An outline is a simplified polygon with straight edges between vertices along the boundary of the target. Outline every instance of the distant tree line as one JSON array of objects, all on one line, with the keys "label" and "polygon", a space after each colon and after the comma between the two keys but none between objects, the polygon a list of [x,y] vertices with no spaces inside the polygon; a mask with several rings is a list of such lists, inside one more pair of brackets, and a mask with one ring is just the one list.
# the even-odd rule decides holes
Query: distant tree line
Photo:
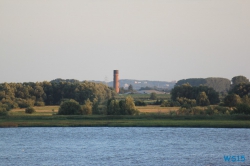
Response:
[{"label": "distant tree line", "polygon": [[130,92],[128,93],[133,93],[136,91],[132,88],[134,87],[130,84],[128,87],[128,89],[123,88],[125,87],[120,87],[119,90],[120,95],[121,94],[127,93]]},{"label": "distant tree line", "polygon": [[231,79],[231,80],[224,78],[208,77],[210,78],[195,78],[183,79],[178,81],[175,86],[182,85],[188,83],[192,86],[201,86],[199,85],[207,86],[212,88],[218,92],[226,92],[226,93],[230,91],[233,87],[241,83],[249,83],[249,79],[248,79],[244,76],[236,76]]},{"label": "distant tree line", "polygon": [[99,83],[87,82],[88,81],[82,82],[76,82],[78,81],[70,82],[63,82],[53,81],[49,82],[45,81],[43,82],[39,82],[33,83],[35,82],[21,83],[4,83],[0,84],[0,105],[1,109],[6,109],[6,110],[14,108],[25,108],[34,106],[53,105],[59,105],[63,101],[70,99],[73,99],[81,104],[85,104],[85,101],[89,100],[91,102],[97,103],[101,103],[113,97],[115,93],[112,89],[103,84]]},{"label": "distant tree line", "polygon": [[[175,102],[181,106],[185,108],[191,108],[197,105],[202,106],[215,105],[220,103],[221,106],[224,106],[233,108],[233,113],[246,114],[250,114],[250,83],[248,79],[246,77],[242,76],[237,76],[232,78],[229,90],[228,89],[228,94],[220,101],[219,97],[219,93],[214,90],[213,88],[206,86],[201,85],[199,86],[192,86],[188,83],[182,84],[183,85],[178,85],[173,88],[171,92],[171,99]],[[165,102],[166,103],[162,103],[163,106],[169,104]],[[213,109],[208,109],[208,111],[210,110],[211,111]],[[198,80],[198,79],[196,81],[200,82]]]},{"label": "distant tree line", "polygon": [[179,80],[176,84],[176,86],[181,85],[187,83],[194,87],[195,86],[201,86],[199,85],[207,86],[212,88],[218,92],[226,92],[230,89],[231,81],[229,79],[223,78],[219,78],[211,77],[209,78],[195,78],[185,79]]},{"label": "distant tree line", "polygon": [[172,89],[171,94],[171,99],[174,101],[179,102],[180,105],[186,105],[193,106],[197,105],[202,106],[206,106],[212,104],[218,104],[220,101],[219,97],[219,93],[217,92],[212,88],[207,86],[203,86],[201,85],[197,87],[193,87],[189,84],[188,83],[180,86],[176,86]]}]

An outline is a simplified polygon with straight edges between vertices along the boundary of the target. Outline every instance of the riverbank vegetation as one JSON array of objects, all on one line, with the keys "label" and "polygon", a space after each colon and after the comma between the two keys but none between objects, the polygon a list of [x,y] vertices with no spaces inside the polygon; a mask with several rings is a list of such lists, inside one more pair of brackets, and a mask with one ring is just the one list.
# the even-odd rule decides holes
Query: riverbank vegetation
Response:
[{"label": "riverbank vegetation", "polygon": [[232,79],[232,84],[229,91],[222,95],[210,87],[203,85],[195,86],[191,86],[188,82],[181,85],[177,85],[172,89],[170,94],[124,94],[120,95],[115,93],[114,90],[101,83],[69,81],[62,80],[56,81],[36,83],[6,83],[0,84],[0,127],[17,126],[158,126],[207,127],[249,127],[250,107],[250,85],[249,80],[242,76],[237,76]]},{"label": "riverbank vegetation", "polygon": [[84,127],[88,126],[97,127],[199,127],[228,128],[250,128],[250,117],[244,115],[222,116],[175,116],[160,114],[149,114],[147,115],[134,116],[122,115],[108,115],[94,115],[90,116],[76,115],[65,115],[43,116],[30,115],[28,116],[16,116],[0,117],[0,127]]}]

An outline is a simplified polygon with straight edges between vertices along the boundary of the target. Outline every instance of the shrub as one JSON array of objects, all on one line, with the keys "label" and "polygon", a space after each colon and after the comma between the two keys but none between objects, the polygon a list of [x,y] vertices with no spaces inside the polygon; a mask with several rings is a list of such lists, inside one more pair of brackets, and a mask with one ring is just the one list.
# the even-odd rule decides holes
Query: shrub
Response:
[{"label": "shrub", "polygon": [[147,105],[144,101],[138,100],[139,101],[135,101],[135,106],[147,106]]},{"label": "shrub", "polygon": [[34,105],[34,100],[28,99],[27,100],[19,98],[16,98],[16,102],[17,102],[19,107],[22,108],[26,108],[35,106]]},{"label": "shrub", "polygon": [[191,108],[192,112],[192,115],[204,115],[205,113],[204,109],[200,107],[193,107],[195,108]]},{"label": "shrub", "polygon": [[80,114],[81,108],[79,104],[79,103],[72,99],[71,100],[65,101],[60,105],[58,112],[59,115],[73,115]]},{"label": "shrub", "polygon": [[228,107],[216,106],[213,108],[219,111],[218,112],[222,114],[226,114],[227,110],[228,112]]},{"label": "shrub", "polygon": [[38,101],[34,103],[36,104],[34,105],[39,106],[45,106],[45,103],[43,102]]},{"label": "shrub", "polygon": [[194,99],[190,99],[181,97],[179,98],[178,96],[177,101],[180,103],[181,107],[185,108],[189,108],[197,106],[196,105],[196,100]]},{"label": "shrub", "polygon": [[162,100],[157,99],[156,101],[151,104],[154,105],[160,105],[164,102],[163,98]]},{"label": "shrub", "polygon": [[174,116],[176,115],[176,111],[171,111],[170,110],[169,115]]},{"label": "shrub", "polygon": [[198,105],[201,106],[206,106],[210,105],[210,102],[205,92],[200,92],[196,100]]},{"label": "shrub", "polygon": [[139,114],[139,112],[135,107],[134,101],[132,97],[131,96],[127,96],[125,100],[122,100],[118,101],[114,99],[108,101],[107,106],[107,115],[135,115]]},{"label": "shrub", "polygon": [[180,105],[181,104],[177,101],[172,101],[171,99],[170,103],[170,107],[179,107]]},{"label": "shrub", "polygon": [[17,102],[10,100],[12,99],[5,99],[5,98],[1,100],[1,104],[4,104],[9,105],[7,106],[11,109],[14,108],[18,108],[18,103],[15,103]]},{"label": "shrub", "polygon": [[29,107],[25,109],[25,113],[30,114],[34,113],[35,111],[36,110],[32,107]]},{"label": "shrub", "polygon": [[224,104],[227,106],[231,107],[235,107],[236,105],[241,103],[241,99],[239,95],[234,94],[231,94],[227,95],[224,99]]},{"label": "shrub", "polygon": [[250,106],[247,104],[238,104],[234,110],[233,113],[240,114],[250,114]]},{"label": "shrub", "polygon": [[176,111],[177,115],[187,115],[188,112],[186,108],[180,108],[180,109]]},{"label": "shrub", "polygon": [[170,103],[168,101],[164,101],[161,103],[161,107],[170,107]]},{"label": "shrub", "polygon": [[91,115],[92,113],[92,105],[93,105],[91,101],[88,99],[84,102],[86,103],[81,107],[81,114],[87,115]]},{"label": "shrub", "polygon": [[6,109],[2,108],[0,108],[0,116],[6,116],[8,113]]},{"label": "shrub", "polygon": [[154,92],[153,91],[150,95],[150,99],[152,100],[156,100],[157,98],[157,94]]},{"label": "shrub", "polygon": [[4,116],[8,115],[8,111],[10,110],[10,106],[9,105],[0,103],[0,116]]}]

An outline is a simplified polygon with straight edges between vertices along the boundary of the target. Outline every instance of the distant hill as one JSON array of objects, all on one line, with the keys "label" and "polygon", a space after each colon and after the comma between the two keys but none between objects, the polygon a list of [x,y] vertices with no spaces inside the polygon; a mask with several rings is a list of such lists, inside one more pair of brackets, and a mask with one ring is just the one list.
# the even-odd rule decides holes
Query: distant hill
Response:
[{"label": "distant hill", "polygon": [[[120,83],[120,87],[124,87],[126,89],[131,84],[133,87],[133,89],[138,90],[142,87],[150,87],[154,88],[152,87],[163,89],[169,89],[169,90],[173,88],[176,83],[176,82],[159,81],[142,80],[126,79],[120,79],[119,82]],[[108,81],[108,86],[113,86],[113,81],[109,82]]]},{"label": "distant hill", "polygon": [[[133,89],[138,90],[142,87],[147,87],[161,89],[166,89],[170,90],[175,86],[176,82],[158,81],[141,80],[127,79],[119,79],[120,87],[124,87],[126,90],[130,84],[133,86]],[[59,83],[60,82],[69,82],[73,83],[84,82],[82,81],[81,81],[73,79],[64,79],[58,78],[50,81],[51,82],[55,82]],[[88,80],[87,81],[91,82],[107,84],[109,87],[113,87],[113,81],[105,83],[104,81]]]}]

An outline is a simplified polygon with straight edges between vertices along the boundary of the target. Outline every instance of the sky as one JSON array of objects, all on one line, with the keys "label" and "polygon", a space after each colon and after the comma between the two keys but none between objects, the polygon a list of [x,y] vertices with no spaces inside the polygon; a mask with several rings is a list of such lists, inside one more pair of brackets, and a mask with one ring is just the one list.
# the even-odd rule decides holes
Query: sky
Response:
[{"label": "sky", "polygon": [[58,78],[67,79],[88,80],[113,81],[113,70],[119,70],[120,79],[128,79],[149,80],[170,81],[191,78],[221,77],[230,79],[235,76],[242,75],[250,79],[250,9],[250,0],[21,0],[0,0],[0,82],[33,82],[48,81]]}]

